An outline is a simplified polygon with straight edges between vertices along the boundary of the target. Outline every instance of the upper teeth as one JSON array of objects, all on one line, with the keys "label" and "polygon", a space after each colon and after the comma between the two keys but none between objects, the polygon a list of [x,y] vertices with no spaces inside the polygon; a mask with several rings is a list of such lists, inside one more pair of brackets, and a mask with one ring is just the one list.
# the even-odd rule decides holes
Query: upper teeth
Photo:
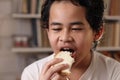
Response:
[{"label": "upper teeth", "polygon": [[69,48],[62,48],[61,51],[65,51],[74,52],[74,50]]}]

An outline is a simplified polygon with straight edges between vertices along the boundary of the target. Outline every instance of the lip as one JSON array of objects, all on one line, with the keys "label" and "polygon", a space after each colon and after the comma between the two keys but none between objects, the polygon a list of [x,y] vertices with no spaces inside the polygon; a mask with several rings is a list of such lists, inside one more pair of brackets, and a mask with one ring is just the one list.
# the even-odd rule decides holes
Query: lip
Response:
[{"label": "lip", "polygon": [[75,50],[71,55],[72,58],[75,58],[76,52]]},{"label": "lip", "polygon": [[59,46],[59,50],[61,50],[63,48],[67,48],[75,50],[75,48],[71,45],[65,45],[63,46]]}]

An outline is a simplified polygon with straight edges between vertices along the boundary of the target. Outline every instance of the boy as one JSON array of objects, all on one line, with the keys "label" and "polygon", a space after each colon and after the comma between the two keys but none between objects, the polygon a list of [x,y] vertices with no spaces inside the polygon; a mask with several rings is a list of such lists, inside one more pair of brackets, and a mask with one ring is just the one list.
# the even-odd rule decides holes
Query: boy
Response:
[{"label": "boy", "polygon": [[[97,52],[93,51],[93,46],[94,48],[97,42],[101,37],[103,33],[103,20],[102,20],[104,9],[103,0],[45,0],[45,2],[42,8],[41,19],[41,23],[42,27],[46,28],[49,40],[52,48],[54,52],[53,55],[48,56],[48,57],[38,61],[32,64],[25,69],[22,75],[22,80],[120,80],[120,64],[110,58],[106,57],[102,55]],[[63,61],[62,59],[54,59],[54,55],[59,53],[61,51],[71,51],[72,53],[72,57],[73,57],[75,61],[71,69],[71,74],[67,76],[61,75],[59,72],[69,67],[68,64],[62,64],[58,66],[54,66],[54,65]]]}]

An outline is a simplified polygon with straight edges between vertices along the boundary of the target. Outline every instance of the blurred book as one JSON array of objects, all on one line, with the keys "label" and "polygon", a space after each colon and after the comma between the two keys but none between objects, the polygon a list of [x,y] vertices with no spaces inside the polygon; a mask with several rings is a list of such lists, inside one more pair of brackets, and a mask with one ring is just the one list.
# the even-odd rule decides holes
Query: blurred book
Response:
[{"label": "blurred book", "polygon": [[111,0],[110,4],[110,8],[109,15],[116,16],[120,15],[120,0]]},{"label": "blurred book", "polygon": [[102,39],[101,40],[100,44],[99,45],[99,46],[106,47],[119,47],[120,45],[120,23],[118,22],[108,22],[110,23],[106,23],[104,26],[104,30],[105,28],[104,32],[105,31]]},{"label": "blurred book", "polygon": [[106,56],[114,59],[120,62],[120,51],[100,51],[100,53]]}]

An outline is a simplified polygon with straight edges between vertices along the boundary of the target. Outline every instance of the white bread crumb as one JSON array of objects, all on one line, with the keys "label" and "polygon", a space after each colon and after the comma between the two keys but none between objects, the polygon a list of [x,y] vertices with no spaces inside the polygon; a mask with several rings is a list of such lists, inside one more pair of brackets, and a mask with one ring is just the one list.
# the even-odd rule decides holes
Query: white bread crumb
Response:
[{"label": "white bread crumb", "polygon": [[55,58],[62,58],[64,60],[60,63],[55,65],[64,64],[68,64],[69,66],[70,67],[66,69],[61,71],[61,74],[64,75],[68,75],[72,72],[70,72],[72,65],[74,62],[74,58],[71,57],[71,53],[67,51],[63,51],[59,52],[56,56],[55,54]]}]

